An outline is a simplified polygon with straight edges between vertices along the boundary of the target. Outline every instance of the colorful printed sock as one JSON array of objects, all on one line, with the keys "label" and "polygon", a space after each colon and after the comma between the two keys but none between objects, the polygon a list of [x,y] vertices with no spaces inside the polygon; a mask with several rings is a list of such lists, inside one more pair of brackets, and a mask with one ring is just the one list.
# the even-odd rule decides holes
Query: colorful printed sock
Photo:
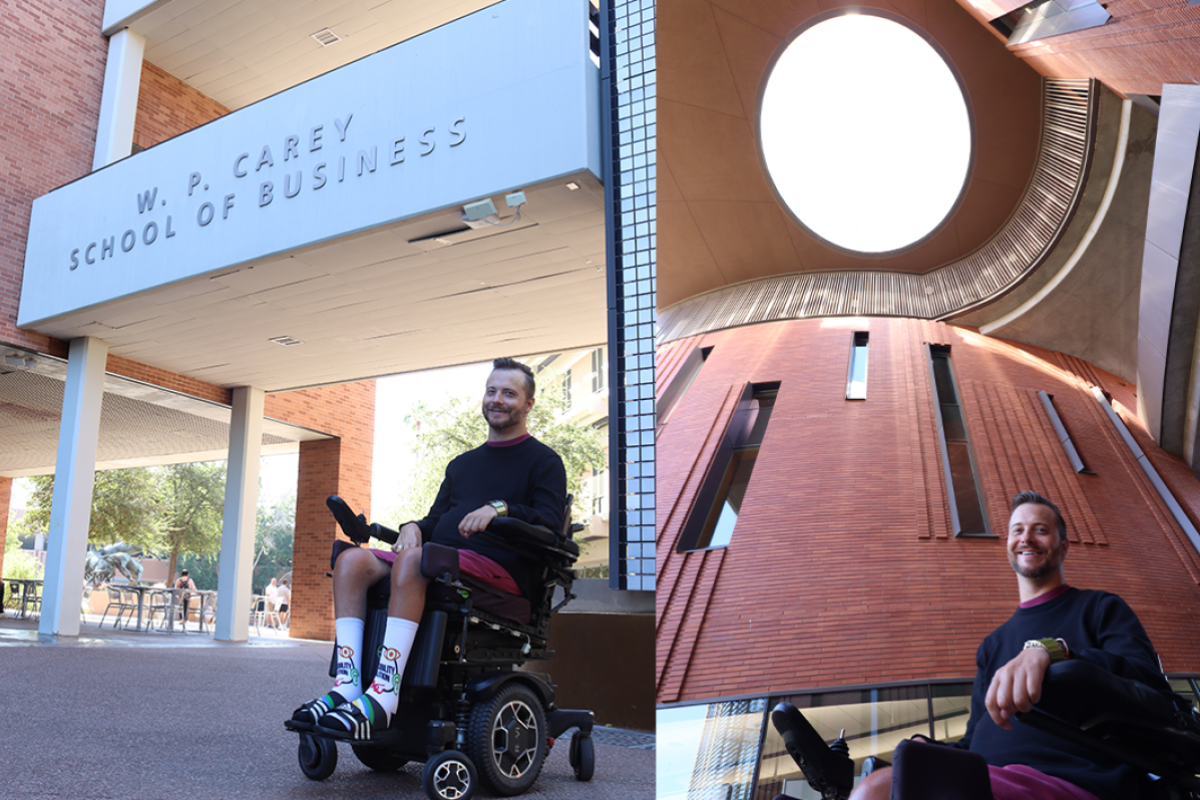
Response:
[{"label": "colorful printed sock", "polygon": [[363,619],[355,617],[336,618],[335,624],[337,652],[335,681],[332,691],[325,696],[330,708],[335,708],[342,703],[355,700],[362,696],[361,682],[362,650],[365,624]]},{"label": "colorful printed sock", "polygon": [[[385,630],[378,668],[374,679],[363,698],[370,697],[384,713],[383,727],[387,727],[398,706],[402,677],[418,628],[417,622],[389,616]],[[366,713],[371,714],[370,705],[360,700],[359,705]]]}]

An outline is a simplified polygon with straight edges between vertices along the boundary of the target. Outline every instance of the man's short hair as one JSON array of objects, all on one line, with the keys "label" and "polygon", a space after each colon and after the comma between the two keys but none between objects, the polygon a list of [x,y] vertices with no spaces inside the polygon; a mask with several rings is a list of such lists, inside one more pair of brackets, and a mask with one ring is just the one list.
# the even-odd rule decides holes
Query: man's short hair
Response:
[{"label": "man's short hair", "polygon": [[494,370],[512,370],[522,372],[525,377],[525,386],[527,395],[527,399],[534,397],[536,388],[534,375],[532,370],[528,365],[507,357],[494,359],[492,366]]},{"label": "man's short hair", "polygon": [[1057,505],[1034,490],[1027,490],[1021,492],[1014,497],[1011,510],[1015,512],[1017,508],[1024,504],[1033,503],[1045,506],[1052,510],[1055,516],[1057,532],[1061,541],[1066,541],[1067,537],[1066,523]]}]

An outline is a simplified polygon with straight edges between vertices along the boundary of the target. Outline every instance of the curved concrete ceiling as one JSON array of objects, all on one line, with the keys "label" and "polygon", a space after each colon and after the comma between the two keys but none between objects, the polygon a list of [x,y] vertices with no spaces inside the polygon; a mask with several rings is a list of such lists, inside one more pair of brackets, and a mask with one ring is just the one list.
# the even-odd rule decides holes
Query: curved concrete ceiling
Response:
[{"label": "curved concrete ceiling", "polygon": [[1041,103],[1041,77],[1006,51],[1005,45],[953,0],[932,0],[924,3],[871,1],[853,4],[902,17],[921,30],[944,50],[963,81],[972,111],[976,136],[971,178],[960,206],[938,233],[913,248],[888,257],[853,256],[825,245],[792,221],[780,204],[759,162],[756,131],[759,90],[771,58],[797,27],[830,9],[827,3],[769,0],[749,4],[735,0],[662,0],[658,5],[658,62],[659,168],[658,172],[659,304],[661,309],[700,293],[734,283],[788,273],[863,269],[923,273],[970,253],[999,229],[1016,205],[1030,177],[1037,154]]}]

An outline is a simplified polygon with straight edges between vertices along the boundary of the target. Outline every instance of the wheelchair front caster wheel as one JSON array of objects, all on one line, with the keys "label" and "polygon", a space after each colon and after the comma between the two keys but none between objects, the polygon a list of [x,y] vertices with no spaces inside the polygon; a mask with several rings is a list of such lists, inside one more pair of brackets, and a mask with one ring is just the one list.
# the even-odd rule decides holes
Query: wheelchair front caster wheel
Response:
[{"label": "wheelchair front caster wheel", "polygon": [[437,754],[426,762],[422,775],[422,786],[429,800],[469,800],[474,794],[477,783],[476,769],[469,757],[459,751],[448,750]]},{"label": "wheelchair front caster wheel", "polygon": [[307,734],[301,734],[299,738],[298,757],[300,767],[304,775],[313,781],[322,781],[329,777],[335,771],[337,763],[337,751],[336,744],[329,739],[317,737]]},{"label": "wheelchair front caster wheel", "polygon": [[577,780],[581,782],[590,781],[594,774],[595,756],[594,743],[590,735],[585,737],[577,733],[571,738],[569,752],[569,763],[573,768]]}]

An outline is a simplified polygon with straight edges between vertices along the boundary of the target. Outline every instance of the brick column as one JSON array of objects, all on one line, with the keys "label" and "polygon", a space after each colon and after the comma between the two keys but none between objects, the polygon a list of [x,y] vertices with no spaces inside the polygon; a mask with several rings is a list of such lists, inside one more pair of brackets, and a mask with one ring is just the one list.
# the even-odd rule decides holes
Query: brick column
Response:
[{"label": "brick column", "polygon": [[[334,639],[332,581],[327,575],[332,542],[340,532],[324,502],[329,495],[336,494],[345,499],[355,511],[365,510],[370,519],[373,448],[375,386],[373,381],[292,393],[292,400],[316,419],[328,414],[330,424],[325,430],[340,434],[340,438],[303,442],[300,447],[293,559],[291,635],[301,638]],[[275,394],[275,399],[281,402],[286,398]]]}]

